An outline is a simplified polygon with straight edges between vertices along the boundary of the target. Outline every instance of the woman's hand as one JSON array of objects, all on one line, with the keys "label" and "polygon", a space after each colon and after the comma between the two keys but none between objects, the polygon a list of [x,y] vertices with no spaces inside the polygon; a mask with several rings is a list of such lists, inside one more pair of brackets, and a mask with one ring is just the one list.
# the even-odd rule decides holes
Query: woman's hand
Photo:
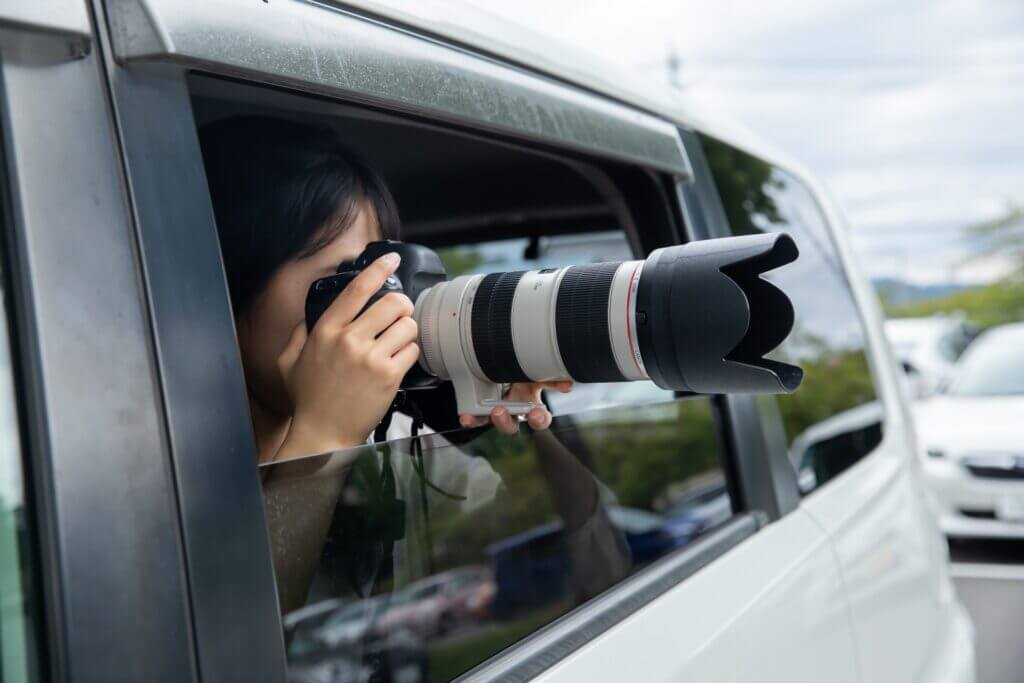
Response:
[{"label": "woman's hand", "polygon": [[[534,431],[546,430],[551,424],[552,416],[541,400],[541,392],[546,389],[567,393],[573,388],[573,381],[522,383],[512,384],[504,398],[510,401],[525,402],[532,402],[538,405],[527,412],[526,421]],[[475,416],[467,414],[460,415],[460,424],[467,428],[481,426],[490,422],[503,434],[516,434],[519,430],[519,421],[517,417],[510,414],[506,407],[497,407],[492,410],[489,417]]]},{"label": "woman's hand", "polygon": [[328,451],[362,445],[387,411],[405,374],[418,359],[417,326],[412,316],[413,304],[404,294],[388,293],[360,315],[361,310],[399,265],[400,257],[393,253],[379,258],[352,280],[324,313],[308,336],[304,322],[296,327],[287,346],[278,359],[278,364],[294,406],[294,411],[288,434],[275,459]]}]

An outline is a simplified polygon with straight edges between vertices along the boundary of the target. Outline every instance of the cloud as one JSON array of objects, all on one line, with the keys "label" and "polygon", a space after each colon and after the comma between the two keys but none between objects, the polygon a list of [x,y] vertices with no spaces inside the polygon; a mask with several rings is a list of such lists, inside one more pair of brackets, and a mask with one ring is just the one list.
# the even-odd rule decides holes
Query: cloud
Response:
[{"label": "cloud", "polygon": [[[682,58],[682,79],[689,97],[723,111],[806,163],[830,186],[848,218],[859,249],[874,270],[885,266],[890,274],[930,280],[945,278],[972,244],[956,239],[954,227],[992,219],[1010,199],[1024,202],[1024,5],[1016,0],[857,0],[835,3],[794,0],[760,3],[737,0],[695,0],[685,3],[644,0],[628,3],[528,0],[513,3],[479,0],[475,3],[633,70],[640,76],[666,81],[664,65],[670,48]],[[894,234],[906,243],[906,258],[878,258],[893,245]]]}]

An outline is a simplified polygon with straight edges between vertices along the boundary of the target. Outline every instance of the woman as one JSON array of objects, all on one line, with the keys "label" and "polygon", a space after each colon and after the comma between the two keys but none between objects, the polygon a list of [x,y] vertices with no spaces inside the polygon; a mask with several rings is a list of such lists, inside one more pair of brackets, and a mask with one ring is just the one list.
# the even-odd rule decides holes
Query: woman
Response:
[{"label": "woman", "polygon": [[[379,175],[341,146],[328,129],[268,118],[247,117],[224,120],[202,127],[201,142],[229,286],[260,463],[267,464],[312,454],[349,449],[366,443],[392,403],[402,377],[418,359],[413,303],[403,295],[391,293],[359,313],[398,265],[394,254],[379,258],[350,283],[307,335],[304,317],[305,295],[312,281],[333,273],[339,262],[357,257],[369,241],[399,238],[399,220],[395,202]],[[300,490],[267,494],[268,515],[283,610],[302,606],[336,507],[340,489],[358,450],[329,462],[340,474],[321,478],[318,492],[306,481]],[[554,502],[576,544],[603,548],[602,555],[621,556],[623,545],[599,510],[598,489],[589,470],[554,438],[546,434],[538,440],[539,466],[551,486]],[[445,457],[432,458],[427,469],[415,471],[407,457],[394,463],[398,499],[408,502],[417,497],[416,474],[443,489],[448,481],[460,481],[457,495],[471,505],[495,495],[501,481],[484,460],[448,448]],[[396,579],[414,580],[430,570],[430,554],[410,541],[417,536],[410,527],[424,522],[414,503],[406,506],[406,532],[395,548]],[[519,431],[519,420],[499,407],[487,419],[462,414],[455,423],[454,402],[429,401],[425,411],[433,427],[478,427],[489,423],[506,435]],[[543,434],[553,419],[541,401],[542,389],[570,390],[571,382],[513,384],[507,397],[537,404],[525,417],[530,429]],[[581,593],[593,594],[614,579],[604,569],[581,578]],[[388,441],[408,436],[409,418],[399,415],[387,433]],[[376,572],[372,569],[353,586],[357,594],[369,593]],[[378,544],[361,554],[377,556],[389,546]],[[602,560],[620,575],[621,561]]]}]

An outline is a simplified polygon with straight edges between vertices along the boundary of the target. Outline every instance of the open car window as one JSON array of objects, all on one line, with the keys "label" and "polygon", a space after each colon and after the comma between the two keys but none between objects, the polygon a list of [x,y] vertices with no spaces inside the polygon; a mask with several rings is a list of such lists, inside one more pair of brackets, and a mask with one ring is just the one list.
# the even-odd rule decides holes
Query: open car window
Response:
[{"label": "open car window", "polygon": [[[291,680],[449,680],[482,663],[665,558],[676,555],[736,516],[724,473],[715,402],[709,397],[679,397],[648,382],[585,385],[545,398],[555,417],[550,430],[503,435],[491,428],[459,428],[451,387],[408,392],[410,400],[450,419],[431,420],[413,437],[411,410],[396,413],[382,443],[263,465],[261,475]],[[196,78],[192,108],[199,128],[231,117],[255,113],[324,125],[375,167],[392,191],[402,222],[402,238],[437,250],[449,275],[528,270],[634,259],[640,249],[671,243],[674,214],[654,176],[639,168],[566,158],[420,123],[413,125],[390,116]]]}]

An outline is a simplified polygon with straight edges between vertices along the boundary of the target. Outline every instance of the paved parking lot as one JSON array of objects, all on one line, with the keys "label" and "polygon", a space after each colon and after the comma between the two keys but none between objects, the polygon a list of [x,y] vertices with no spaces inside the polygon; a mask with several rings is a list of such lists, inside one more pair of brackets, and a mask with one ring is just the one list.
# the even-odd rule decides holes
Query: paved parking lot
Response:
[{"label": "paved parking lot", "polygon": [[970,613],[975,625],[977,641],[978,683],[1024,683],[1024,585],[1024,541],[960,541],[951,546],[953,572],[959,595]]}]

